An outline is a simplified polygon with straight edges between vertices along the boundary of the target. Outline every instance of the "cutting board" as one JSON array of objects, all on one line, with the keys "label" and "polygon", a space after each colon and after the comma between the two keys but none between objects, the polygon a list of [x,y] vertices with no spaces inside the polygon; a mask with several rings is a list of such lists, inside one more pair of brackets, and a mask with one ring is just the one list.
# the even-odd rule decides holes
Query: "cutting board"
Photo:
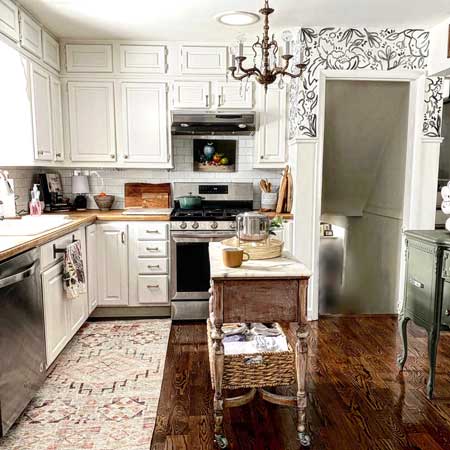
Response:
[{"label": "cutting board", "polygon": [[286,197],[288,185],[288,166],[287,166],[283,173],[280,184],[278,198],[276,210],[276,213],[279,213],[283,212],[284,206],[286,201]]},{"label": "cutting board", "polygon": [[293,180],[291,170],[292,169],[288,168],[287,179],[287,196],[285,212],[289,214],[292,210],[293,202]]},{"label": "cutting board", "polygon": [[151,183],[125,183],[125,208],[169,208],[171,204],[171,187],[170,183],[153,184]]}]

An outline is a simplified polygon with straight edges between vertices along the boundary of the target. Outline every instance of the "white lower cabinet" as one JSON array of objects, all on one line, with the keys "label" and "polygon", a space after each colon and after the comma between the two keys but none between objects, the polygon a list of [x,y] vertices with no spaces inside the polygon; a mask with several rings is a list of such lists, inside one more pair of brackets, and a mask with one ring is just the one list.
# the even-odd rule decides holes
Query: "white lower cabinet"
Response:
[{"label": "white lower cabinet", "polygon": [[97,263],[98,259],[97,252],[97,224],[92,224],[86,227],[86,236],[87,258],[88,301],[89,313],[91,313],[98,305],[98,282],[97,274],[99,269]]},{"label": "white lower cabinet", "polygon": [[127,306],[129,302],[128,289],[128,223],[114,222],[109,223],[97,224],[97,259],[98,293],[98,306]]},{"label": "white lower cabinet", "polygon": [[72,236],[81,241],[83,260],[86,274],[86,245],[84,231],[83,229],[64,237],[44,246],[41,251],[41,261],[42,267],[46,268],[42,273],[42,284],[44,311],[47,367],[52,363],[88,317],[88,311],[87,294],[84,293],[73,299],[67,298],[63,286],[63,269],[62,254],[58,254],[57,258],[53,256],[53,244],[58,248],[63,248],[67,243],[72,241]]},{"label": "white lower cabinet", "polygon": [[169,241],[168,224],[164,222],[150,222],[146,223],[129,223],[129,263],[130,267],[129,274],[129,302],[130,306],[169,305],[169,274],[170,270],[169,257]]}]

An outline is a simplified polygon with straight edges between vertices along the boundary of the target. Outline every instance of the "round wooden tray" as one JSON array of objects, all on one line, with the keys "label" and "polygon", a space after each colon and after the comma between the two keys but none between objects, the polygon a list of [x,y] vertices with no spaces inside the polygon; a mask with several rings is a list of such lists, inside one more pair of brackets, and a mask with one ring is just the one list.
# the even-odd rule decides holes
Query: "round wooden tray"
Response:
[{"label": "round wooden tray", "polygon": [[255,260],[268,259],[275,258],[281,256],[283,249],[284,242],[278,239],[274,238],[269,238],[268,241],[247,241],[241,240],[240,243],[237,237],[234,237],[221,241],[222,245],[230,247],[239,247],[249,254],[251,260]]}]

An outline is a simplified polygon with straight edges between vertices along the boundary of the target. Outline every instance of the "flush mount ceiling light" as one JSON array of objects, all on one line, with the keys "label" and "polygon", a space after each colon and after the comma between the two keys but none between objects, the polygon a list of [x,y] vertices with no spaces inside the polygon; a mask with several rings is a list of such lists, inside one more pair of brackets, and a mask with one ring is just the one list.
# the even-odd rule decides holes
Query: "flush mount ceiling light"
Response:
[{"label": "flush mount ceiling light", "polygon": [[216,15],[215,18],[218,22],[225,25],[234,26],[244,26],[253,24],[259,21],[260,17],[254,13],[242,11],[229,11]]}]

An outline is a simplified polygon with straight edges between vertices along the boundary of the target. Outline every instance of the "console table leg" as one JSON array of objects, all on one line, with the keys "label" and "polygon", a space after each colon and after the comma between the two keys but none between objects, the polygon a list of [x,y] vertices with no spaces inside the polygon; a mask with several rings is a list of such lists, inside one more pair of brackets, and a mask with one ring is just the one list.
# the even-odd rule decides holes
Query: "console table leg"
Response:
[{"label": "console table leg", "polygon": [[298,422],[297,429],[300,442],[302,446],[309,446],[311,442],[310,436],[307,431],[306,420],[306,409],[307,405],[306,384],[307,363],[308,349],[308,342],[309,330],[307,324],[300,324],[296,332],[297,340],[295,350],[296,370],[298,390],[297,391],[297,406]]},{"label": "console table leg", "polygon": [[402,341],[402,348],[403,346],[402,353],[397,358],[397,363],[401,371],[403,368],[407,358],[408,347],[407,338],[407,324],[410,319],[410,318],[403,315],[402,314],[399,318],[399,329]]},{"label": "console table leg", "polygon": [[427,386],[427,394],[429,399],[431,400],[433,396],[435,377],[436,360],[437,354],[439,335],[439,331],[434,327],[428,334],[428,341],[429,363],[429,376]]}]

